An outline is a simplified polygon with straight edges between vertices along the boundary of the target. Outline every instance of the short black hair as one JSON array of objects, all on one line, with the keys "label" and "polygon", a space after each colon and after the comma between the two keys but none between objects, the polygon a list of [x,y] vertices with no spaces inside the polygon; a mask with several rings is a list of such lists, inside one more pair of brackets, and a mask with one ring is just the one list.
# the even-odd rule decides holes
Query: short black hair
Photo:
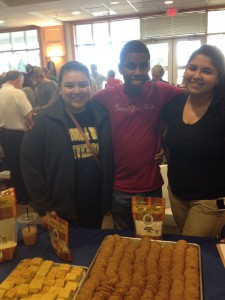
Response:
[{"label": "short black hair", "polygon": [[6,73],[6,78],[5,76],[6,81],[12,81],[16,80],[21,77],[23,76],[22,73],[16,70],[11,70]]},{"label": "short black hair", "polygon": [[150,62],[150,54],[149,50],[145,44],[139,40],[134,40],[127,42],[123,47],[120,53],[120,65],[124,61],[127,54],[130,53],[146,53],[148,55],[148,59]]},{"label": "short black hair", "polygon": [[114,78],[115,76],[115,71],[113,70],[109,70],[107,76],[111,78]]}]

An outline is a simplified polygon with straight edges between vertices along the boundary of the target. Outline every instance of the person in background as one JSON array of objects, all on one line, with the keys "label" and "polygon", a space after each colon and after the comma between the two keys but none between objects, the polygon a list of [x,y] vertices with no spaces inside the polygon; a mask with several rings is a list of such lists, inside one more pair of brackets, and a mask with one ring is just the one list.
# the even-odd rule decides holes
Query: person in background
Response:
[{"label": "person in background", "polygon": [[165,83],[169,83],[169,82],[162,79],[162,78],[164,75],[165,71],[163,67],[159,64],[156,65],[151,68],[152,80],[153,82],[158,81],[164,82]]},{"label": "person in background", "polygon": [[28,63],[28,64],[25,65],[25,69],[27,74],[30,74],[32,71],[33,66],[32,65]]},{"label": "person in background", "polygon": [[31,104],[33,108],[37,106],[37,96],[36,98],[37,92],[37,88],[34,83],[30,78],[29,74],[25,73],[22,73],[24,78],[23,84],[23,88],[22,88],[27,97]]},{"label": "person in background", "polygon": [[[112,150],[110,122],[106,110],[98,104],[90,101],[90,77],[87,67],[76,61],[71,61],[62,66],[59,75],[59,91],[54,101],[36,115],[34,127],[25,134],[21,151],[22,174],[30,197],[32,206],[42,218],[43,224],[47,222],[47,212],[61,217],[67,220],[71,226],[76,226],[90,228],[101,228],[103,217],[111,208],[112,186]],[[89,140],[90,146],[85,140],[83,134]],[[82,129],[82,134],[77,123],[77,121]]]},{"label": "person in background", "polygon": [[96,83],[97,91],[101,90],[103,87],[103,82],[108,80],[107,79],[104,75],[103,75],[97,72],[97,66],[96,64],[92,64],[91,67],[92,76],[94,79]]},{"label": "person in background", "polygon": [[6,81],[6,73],[2,73],[0,76],[0,89],[2,86]]},{"label": "person in background", "polygon": [[116,79],[115,76],[115,71],[113,70],[109,70],[107,76],[107,81],[105,85],[105,89],[107,87],[112,87],[117,84],[122,84],[122,81],[120,79]]},{"label": "person in background", "polygon": [[94,78],[90,76],[90,88],[91,96],[97,92],[97,87],[96,82]]},{"label": "person in background", "polygon": [[30,74],[30,77],[35,84],[37,88],[37,106],[42,107],[46,106],[55,94],[57,90],[57,84],[53,81],[46,78],[45,79],[44,73],[42,68],[38,66],[34,66],[33,65],[32,70],[29,74]]},{"label": "person in background", "polygon": [[120,56],[119,70],[124,79],[124,84],[116,85],[100,91],[93,96],[93,101],[98,102],[107,109],[110,118],[112,131],[112,139],[114,155],[114,165],[115,173],[113,187],[113,192],[112,213],[114,225],[116,229],[134,230],[134,222],[132,217],[131,204],[132,196],[138,194],[145,196],[161,197],[163,181],[160,171],[160,167],[155,160],[156,154],[159,153],[161,146],[160,115],[161,111],[167,102],[173,97],[184,91],[176,87],[159,81],[155,82],[149,81],[148,73],[150,69],[150,54],[146,45],[139,40],[134,40],[125,44],[121,51]]},{"label": "person in background", "polygon": [[51,80],[55,82],[57,85],[58,83],[58,78],[55,76],[51,75],[51,73],[47,67],[43,67],[42,69],[45,77],[46,78],[49,80]]},{"label": "person in background", "polygon": [[184,82],[187,89],[187,93],[177,97],[166,106],[163,112],[163,115],[168,127],[165,138],[165,144],[168,149],[168,169],[169,193],[173,215],[177,225],[183,235],[216,237],[225,223],[225,210],[221,210],[220,204],[224,203],[225,195],[225,79],[225,62],[224,55],[217,47],[209,45],[203,45],[192,54],[189,59],[184,72]]},{"label": "person in background", "polygon": [[10,170],[12,182],[15,188],[17,203],[24,204],[29,203],[29,199],[22,177],[21,173],[20,156],[20,152],[22,141],[24,135],[25,123],[25,118],[32,112],[32,107],[24,92],[22,91],[23,79],[22,73],[18,71],[10,71],[6,73],[6,81],[0,90],[0,118],[1,138],[1,142],[5,157],[5,164],[8,170]]}]

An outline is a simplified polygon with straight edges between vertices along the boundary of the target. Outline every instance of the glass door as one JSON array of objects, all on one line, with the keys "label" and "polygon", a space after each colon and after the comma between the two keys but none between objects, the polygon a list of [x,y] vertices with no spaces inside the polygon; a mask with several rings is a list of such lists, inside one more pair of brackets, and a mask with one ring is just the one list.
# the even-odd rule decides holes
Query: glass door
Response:
[{"label": "glass door", "polygon": [[200,47],[203,42],[203,37],[195,37],[195,39],[177,39],[173,40],[173,51],[172,49],[173,55],[173,61],[172,76],[173,80],[172,80],[174,85],[181,85],[183,81],[183,75],[185,68],[186,65],[191,54]]},{"label": "glass door", "polygon": [[[151,41],[147,41],[146,44],[150,52],[150,63],[151,69],[154,65],[158,64],[162,65],[165,69],[165,73],[163,79],[175,85],[181,85],[182,83],[184,70],[190,55],[204,43],[204,36],[197,36],[195,37],[184,38],[165,40]],[[151,76],[151,70],[150,72],[150,78]]]},{"label": "glass door", "polygon": [[[151,69],[154,65],[158,64],[163,65],[161,66],[165,68],[165,73],[162,79],[171,83],[172,81],[172,72],[169,71],[172,69],[172,54],[171,50],[172,46],[172,40],[160,40],[162,41],[147,42],[146,44],[150,52],[150,65]],[[149,75],[151,79],[151,70]]]}]

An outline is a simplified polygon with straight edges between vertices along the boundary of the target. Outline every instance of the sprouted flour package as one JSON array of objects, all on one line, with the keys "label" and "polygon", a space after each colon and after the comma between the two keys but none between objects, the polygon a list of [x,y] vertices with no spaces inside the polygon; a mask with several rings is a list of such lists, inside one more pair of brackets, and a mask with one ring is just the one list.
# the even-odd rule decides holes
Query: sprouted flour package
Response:
[{"label": "sprouted flour package", "polygon": [[152,197],[136,196],[132,196],[132,213],[135,225],[136,232],[136,236],[139,237],[149,236],[150,238],[159,240],[162,239],[162,231],[163,223],[165,212],[165,198]]}]

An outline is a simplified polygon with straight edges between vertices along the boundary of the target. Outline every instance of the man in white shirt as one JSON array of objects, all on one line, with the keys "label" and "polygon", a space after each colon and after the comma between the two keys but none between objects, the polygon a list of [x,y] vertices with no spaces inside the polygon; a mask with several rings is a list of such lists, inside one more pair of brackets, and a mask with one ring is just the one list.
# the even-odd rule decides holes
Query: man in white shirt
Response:
[{"label": "man in white shirt", "polygon": [[24,92],[22,90],[23,78],[22,74],[18,71],[9,71],[6,75],[6,83],[2,85],[2,87],[0,90],[0,117],[1,139],[2,147],[4,151],[6,167],[10,170],[12,182],[15,188],[16,196],[18,203],[24,204],[28,203],[28,196],[23,181],[20,169],[20,150],[24,133],[25,125],[25,120],[28,115],[32,110],[32,107]]},{"label": "man in white shirt", "polygon": [[106,81],[107,81],[107,77],[106,77],[103,75],[97,72],[97,65],[95,64],[93,64],[91,65],[92,79],[93,77],[96,83],[97,91],[101,90],[103,87],[103,82]]}]

